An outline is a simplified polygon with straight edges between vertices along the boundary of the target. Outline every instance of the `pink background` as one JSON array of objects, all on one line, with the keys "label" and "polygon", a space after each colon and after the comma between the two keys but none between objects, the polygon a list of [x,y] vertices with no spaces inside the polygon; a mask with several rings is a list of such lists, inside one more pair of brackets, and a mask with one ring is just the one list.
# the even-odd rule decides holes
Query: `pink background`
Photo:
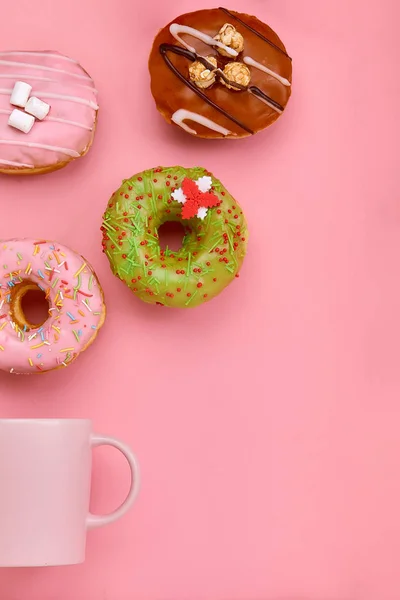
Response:
[{"label": "pink background", "polygon": [[[177,14],[216,2],[133,0],[55,0],[3,2],[0,35],[2,49],[57,49],[81,60],[100,90],[101,111],[96,141],[88,156],[61,172],[33,179],[0,179],[0,237],[23,236],[53,238],[79,250],[91,260],[103,284],[108,302],[108,320],[95,345],[68,370],[30,379],[0,375],[0,416],[92,416],[96,430],[121,437],[137,451],[143,471],[143,490],[134,511],[116,525],[89,533],[85,565],[45,570],[0,570],[0,600],[398,600],[400,596],[400,463],[399,285],[400,217],[397,182],[399,122],[398,43],[399,5],[395,0],[230,0],[230,8],[256,13],[280,33],[294,59],[294,94],[285,116],[268,131],[252,139],[229,143],[197,141],[165,125],[155,110],[149,91],[146,60],[155,31]],[[103,207],[121,179],[147,167],[178,164],[206,166],[222,179],[246,211],[251,232],[249,251],[241,276],[217,300],[197,309],[178,312],[142,304],[112,275],[101,251],[99,228]],[[128,468],[114,451],[96,450],[92,508],[99,511],[114,508],[128,487]]]}]

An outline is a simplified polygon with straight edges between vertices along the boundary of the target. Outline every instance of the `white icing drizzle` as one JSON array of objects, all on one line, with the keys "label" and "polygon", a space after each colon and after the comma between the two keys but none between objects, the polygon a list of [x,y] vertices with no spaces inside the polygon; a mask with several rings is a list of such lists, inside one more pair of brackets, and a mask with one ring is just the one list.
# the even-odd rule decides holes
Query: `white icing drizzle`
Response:
[{"label": "white icing drizzle", "polygon": [[46,120],[49,121],[56,122],[69,125],[78,127],[91,131],[93,130],[93,127],[85,126],[87,125],[77,122],[60,118],[52,117],[47,116]]},{"label": "white icing drizzle", "polygon": [[[93,127],[90,127],[82,123],[61,118],[47,116],[45,121],[50,121],[69,125],[74,126],[91,131],[93,130]],[[10,115],[12,111],[10,110],[0,109],[0,114],[3,114],[8,116]]]},{"label": "white icing drizzle", "polygon": [[[49,92],[35,90],[31,93],[44,98],[59,99],[86,105],[95,110],[99,108],[95,102],[82,98],[74,96],[64,95],[51,93]],[[8,89],[0,88],[0,95],[7,95],[11,94],[12,90]]]},{"label": "white icing drizzle", "polygon": [[196,122],[201,125],[219,133],[226,136],[232,133],[229,130],[219,125],[213,121],[197,113],[192,112],[185,109],[178,109],[172,116],[172,121],[189,133],[197,135],[197,131],[191,128],[183,122],[186,120],[190,120]]},{"label": "white icing drizzle", "polygon": [[191,52],[196,52],[195,48],[194,48],[182,40],[179,35],[183,33],[190,35],[202,41],[206,44],[210,46],[215,46],[224,49],[230,56],[235,57],[239,55],[236,51],[229,47],[216,40],[210,36],[196,29],[191,27],[174,23],[170,25],[170,32],[172,36]]},{"label": "white icing drizzle", "polygon": [[16,80],[14,79],[25,81],[28,79],[40,81],[52,82],[56,81],[49,78],[34,76],[33,76],[26,74],[0,74],[0,78],[5,79]]},{"label": "white icing drizzle", "polygon": [[277,107],[272,103],[265,99],[261,97],[256,95],[251,89],[246,90],[256,98],[264,103],[272,109],[279,114],[282,114],[283,111]]},{"label": "white icing drizzle", "polygon": [[0,64],[7,66],[22,67],[26,67],[34,69],[46,70],[47,71],[59,73],[67,75],[71,77],[92,81],[91,77],[87,75],[83,75],[72,73],[68,71],[58,69],[51,67],[43,66],[38,64],[34,64],[22,62],[0,60]]},{"label": "white icing drizzle", "polygon": [[[15,82],[15,79],[24,81],[29,82],[30,80],[35,81],[43,81],[49,83],[59,84],[58,80],[43,77],[28,75],[30,74],[0,74],[0,79],[9,79]],[[88,89],[97,95],[99,91],[94,87],[79,83],[74,83],[72,85],[84,88],[84,89]],[[68,86],[68,83],[64,84]]]},{"label": "white icing drizzle", "polygon": [[1,166],[1,165],[14,166],[19,167],[34,168],[34,165],[30,164],[20,163],[15,161],[11,161],[0,158],[0,168]]},{"label": "white icing drizzle", "polygon": [[82,98],[74,96],[65,95],[57,94],[41,91],[34,90],[35,94],[44,98],[57,99],[73,102],[86,105],[95,110],[98,110],[99,106],[95,102]]},{"label": "white icing drizzle", "polygon": [[66,148],[44,144],[39,143],[18,141],[10,140],[0,140],[0,144],[9,145],[25,146],[27,147],[38,148],[58,152],[62,153],[66,155],[75,158],[79,158],[80,154],[74,150]]},{"label": "white icing drizzle", "polygon": [[33,51],[0,51],[0,56],[19,56],[34,55],[40,57],[51,57],[66,61],[71,62],[78,65],[78,62],[72,58],[54,53],[39,52]]},{"label": "white icing drizzle", "polygon": [[281,76],[264,65],[256,61],[248,56],[243,57],[243,62],[268,74],[277,80],[285,86],[290,88],[291,84],[286,78]]},{"label": "white icing drizzle", "polygon": [[[67,119],[61,119],[61,117],[46,117],[46,121],[53,121],[53,123],[61,123],[67,125],[72,125],[75,127],[80,127],[81,129],[85,129],[88,131],[93,131],[93,127],[89,127],[83,123],[78,123],[78,121],[70,121]],[[12,112],[11,110],[5,110],[4,108],[0,108],[0,115],[5,115],[10,116]]]}]

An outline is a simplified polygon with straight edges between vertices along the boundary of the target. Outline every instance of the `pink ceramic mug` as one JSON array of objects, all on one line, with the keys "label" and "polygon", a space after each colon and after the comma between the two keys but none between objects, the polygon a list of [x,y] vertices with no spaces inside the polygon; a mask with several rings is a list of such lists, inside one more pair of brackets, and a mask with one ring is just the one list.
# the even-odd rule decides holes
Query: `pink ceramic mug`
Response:
[{"label": "pink ceramic mug", "polygon": [[[92,426],[90,420],[78,419],[0,419],[0,567],[68,565],[84,562],[85,556],[86,533],[88,529],[112,523],[124,515],[135,501],[139,488],[139,470],[137,460],[129,447],[116,439],[92,433]],[[116,511],[104,516],[93,515],[89,511],[91,480],[92,448],[102,445],[110,445],[120,450],[127,460],[131,470],[131,486],[126,500]]]}]

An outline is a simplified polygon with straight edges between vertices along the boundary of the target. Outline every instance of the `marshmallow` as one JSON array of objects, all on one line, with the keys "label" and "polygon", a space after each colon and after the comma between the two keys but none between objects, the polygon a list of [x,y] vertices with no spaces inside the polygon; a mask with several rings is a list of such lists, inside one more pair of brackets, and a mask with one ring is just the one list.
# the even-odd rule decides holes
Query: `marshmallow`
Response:
[{"label": "marshmallow", "polygon": [[32,90],[32,86],[24,82],[19,81],[15,83],[11,96],[10,101],[12,105],[20,107],[25,108],[29,97]]},{"label": "marshmallow", "polygon": [[34,117],[18,109],[14,109],[11,114],[8,121],[8,125],[12,127],[21,131],[26,134],[30,132],[32,128],[35,121]]},{"label": "marshmallow", "polygon": [[25,108],[26,112],[34,116],[39,120],[43,120],[48,114],[51,106],[36,97],[31,96],[28,101]]}]

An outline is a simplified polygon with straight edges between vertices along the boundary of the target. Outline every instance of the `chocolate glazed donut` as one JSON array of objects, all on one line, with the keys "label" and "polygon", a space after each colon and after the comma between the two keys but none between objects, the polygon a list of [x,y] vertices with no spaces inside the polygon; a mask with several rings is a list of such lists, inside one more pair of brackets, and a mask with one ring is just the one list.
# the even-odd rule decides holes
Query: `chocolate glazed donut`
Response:
[{"label": "chocolate glazed donut", "polygon": [[[255,17],[220,9],[203,10],[181,16],[164,28],[155,39],[149,61],[152,91],[158,109],[167,121],[178,125],[191,134],[208,138],[239,138],[254,134],[275,122],[284,111],[291,93],[292,61],[280,39],[269,27]],[[211,85],[204,86],[190,75],[190,65],[195,65],[213,77]],[[233,79],[227,76],[229,68],[233,66],[233,60],[235,66],[252,80],[243,85],[240,79]],[[227,27],[242,42],[241,47],[222,43],[233,36],[222,35]],[[195,122],[195,129],[186,125],[185,120]]]}]

